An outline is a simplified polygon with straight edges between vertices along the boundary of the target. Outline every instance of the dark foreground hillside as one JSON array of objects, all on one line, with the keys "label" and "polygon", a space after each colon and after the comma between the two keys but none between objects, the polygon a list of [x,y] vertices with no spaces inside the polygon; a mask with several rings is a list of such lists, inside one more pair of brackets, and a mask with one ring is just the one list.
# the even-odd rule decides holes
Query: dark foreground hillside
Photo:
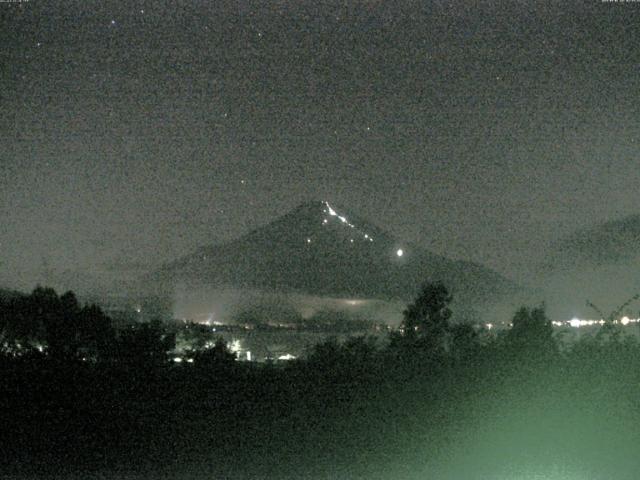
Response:
[{"label": "dark foreground hillside", "polygon": [[636,479],[640,463],[640,348],[632,343],[586,341],[565,354],[542,359],[489,346],[460,359],[438,360],[377,353],[361,363],[354,356],[315,355],[308,362],[282,368],[230,364],[206,369],[194,366],[156,367],[130,369],[81,365],[55,365],[43,359],[2,363],[1,425],[0,441],[3,478],[278,478],[339,479],[343,478],[418,479],[553,478]]},{"label": "dark foreground hillside", "polygon": [[366,337],[326,341],[312,348],[305,359],[283,364],[239,363],[221,338],[212,343],[194,330],[193,350],[175,358],[176,335],[159,322],[135,324],[117,331],[99,307],[79,305],[71,292],[60,296],[50,289],[37,288],[31,295],[15,297],[0,305],[0,470],[2,478],[117,479],[441,479],[445,480],[516,479],[636,479],[640,466],[640,346],[632,336],[625,336],[614,312],[597,332],[569,345],[559,342],[543,307],[518,309],[509,329],[495,335],[470,325],[449,323],[451,297],[443,284],[426,284],[417,299],[405,309],[401,330],[391,332],[385,343]]}]

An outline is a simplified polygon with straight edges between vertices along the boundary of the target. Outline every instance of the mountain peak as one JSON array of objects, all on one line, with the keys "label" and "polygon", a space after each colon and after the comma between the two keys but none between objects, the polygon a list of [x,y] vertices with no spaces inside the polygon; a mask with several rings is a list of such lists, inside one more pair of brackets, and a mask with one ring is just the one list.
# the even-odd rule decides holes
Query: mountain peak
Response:
[{"label": "mountain peak", "polygon": [[391,242],[391,237],[383,232],[376,226],[364,220],[346,213],[328,201],[320,201],[316,200],[300,204],[292,210],[270,223],[251,232],[244,237],[254,241],[267,237],[272,241],[277,239],[278,243],[296,242],[296,237],[301,242],[311,243],[323,239],[330,243],[339,243],[346,242],[352,244],[373,243],[375,237],[385,238]]},{"label": "mountain peak", "polygon": [[325,200],[311,200],[300,204],[288,213],[287,215],[297,216],[306,215],[321,215],[324,217],[338,217],[342,222],[347,223],[346,215],[337,211],[335,205]]},{"label": "mountain peak", "polygon": [[173,283],[180,282],[284,292],[292,292],[340,297],[383,299],[412,299],[422,283],[428,280],[443,280],[461,301],[468,302],[471,298],[487,300],[513,286],[510,282],[491,270],[469,262],[453,261],[402,241],[361,217],[346,212],[328,201],[312,201],[303,203],[277,219],[234,240],[222,244],[208,246],[167,265],[160,271],[159,281]]}]

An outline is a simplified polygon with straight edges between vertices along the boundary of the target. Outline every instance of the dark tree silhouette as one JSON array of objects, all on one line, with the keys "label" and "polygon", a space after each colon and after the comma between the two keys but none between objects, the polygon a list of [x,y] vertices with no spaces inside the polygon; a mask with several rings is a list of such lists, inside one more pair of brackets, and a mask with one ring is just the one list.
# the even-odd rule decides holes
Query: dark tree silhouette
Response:
[{"label": "dark tree silhouette", "polygon": [[540,354],[551,353],[557,352],[558,346],[553,334],[553,328],[550,320],[546,314],[544,305],[532,309],[522,306],[515,314],[512,321],[512,327],[506,335],[507,343],[517,351]]},{"label": "dark tree silhouette", "polygon": [[[95,359],[106,356],[106,352],[112,348],[114,337],[110,318],[105,315],[98,306],[92,305],[81,307],[74,293],[69,291],[58,297],[53,289],[38,287],[26,300],[30,306],[27,310],[35,317],[29,323],[34,327],[41,329],[44,333],[43,341],[47,346],[47,352],[51,357],[60,359],[87,358]],[[38,337],[38,330],[31,333]]]},{"label": "dark tree silhouette", "polygon": [[450,330],[451,340],[451,353],[456,360],[461,361],[467,360],[479,352],[480,346],[480,336],[478,332],[471,324],[465,323],[461,323],[452,326]]},{"label": "dark tree silhouette", "polygon": [[95,305],[81,307],[74,293],[68,292],[59,297],[53,289],[37,286],[30,295],[21,295],[4,302],[0,310],[0,333],[2,337],[0,343],[3,351],[19,355],[23,355],[33,350],[45,350],[46,355],[55,359],[71,359],[89,357],[94,360],[104,355],[113,343],[114,336],[110,319]]},{"label": "dark tree silhouette", "polygon": [[427,282],[422,288],[417,299],[404,310],[402,326],[404,331],[403,338],[407,341],[417,344],[430,353],[441,354],[446,351],[447,335],[449,331],[449,321],[452,311],[448,308],[452,298],[443,282]]},{"label": "dark tree silhouette", "polygon": [[379,352],[376,338],[371,336],[358,336],[349,338],[342,344],[342,355],[345,366],[351,376],[363,380],[369,377],[375,378],[377,372],[376,367],[378,363]]},{"label": "dark tree silhouette", "polygon": [[55,358],[76,358],[81,342],[80,307],[76,297],[72,292],[67,292],[58,298],[53,289],[36,289],[33,294],[36,299],[39,308],[38,313],[41,317],[45,328],[49,354]]},{"label": "dark tree silhouette", "polygon": [[0,346],[3,352],[10,355],[21,355],[32,349],[39,347],[41,348],[46,336],[45,326],[43,320],[49,304],[58,302],[57,296],[53,297],[44,289],[40,288],[33,291],[37,295],[17,295],[12,298],[5,300],[0,313]]},{"label": "dark tree silhouette", "polygon": [[82,308],[78,313],[79,323],[79,330],[81,347],[93,357],[97,360],[105,360],[113,358],[115,354],[115,332],[111,324],[111,320],[97,305],[90,305]]},{"label": "dark tree silhouette", "polygon": [[166,332],[159,320],[155,320],[150,322],[133,325],[121,332],[118,343],[119,354],[121,359],[126,362],[136,364],[161,364],[167,361],[168,353],[175,348],[175,335]]},{"label": "dark tree silhouette", "polygon": [[337,374],[342,368],[344,364],[343,357],[343,351],[336,337],[332,336],[319,343],[313,345],[309,351],[306,362],[316,372],[324,374]]}]

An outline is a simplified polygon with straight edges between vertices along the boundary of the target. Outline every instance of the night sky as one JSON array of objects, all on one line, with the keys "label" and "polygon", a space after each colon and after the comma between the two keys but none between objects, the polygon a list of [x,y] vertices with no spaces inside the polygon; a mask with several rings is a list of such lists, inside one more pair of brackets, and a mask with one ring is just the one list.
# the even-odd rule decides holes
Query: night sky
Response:
[{"label": "night sky", "polygon": [[42,278],[43,265],[56,270],[131,272],[186,253],[198,246],[232,238],[269,221],[306,200],[320,199],[367,218],[400,237],[447,256],[481,262],[515,279],[542,254],[545,242],[584,226],[638,212],[640,125],[640,3],[604,3],[599,0],[573,1],[390,2],[370,1],[148,1],[34,0],[0,4],[0,283],[26,288]]}]

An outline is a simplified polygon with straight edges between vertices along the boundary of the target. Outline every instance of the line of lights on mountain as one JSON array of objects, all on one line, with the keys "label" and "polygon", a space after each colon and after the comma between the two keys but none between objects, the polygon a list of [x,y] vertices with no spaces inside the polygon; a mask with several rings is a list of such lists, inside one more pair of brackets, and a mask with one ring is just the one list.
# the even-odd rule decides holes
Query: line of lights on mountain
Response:
[{"label": "line of lights on mountain", "polygon": [[[326,207],[323,211],[331,216],[336,217],[340,220],[340,222],[352,229],[356,229],[355,225],[349,222],[346,217],[340,215],[330,206],[328,202],[323,202],[324,206]],[[360,232],[365,240],[372,242],[374,241],[370,235],[366,233]],[[328,218],[323,218],[323,225],[328,224],[329,220]],[[311,243],[311,239],[307,237],[307,243]],[[350,243],[354,243],[354,239],[350,239]]]},{"label": "line of lights on mountain", "polygon": [[[351,228],[356,228],[355,225],[351,224],[345,217],[340,215],[330,206],[328,202],[323,202],[325,206],[324,212],[330,215],[338,218],[342,223]],[[364,239],[370,242],[374,242],[373,238],[367,233],[359,232],[362,233]],[[402,248],[397,249],[395,253],[397,257],[401,257],[405,254]],[[311,245],[312,241],[312,237],[306,237],[306,243]],[[324,225],[328,224],[329,220],[328,218],[324,218],[322,224]],[[350,244],[355,242],[353,238],[350,238]]]}]

